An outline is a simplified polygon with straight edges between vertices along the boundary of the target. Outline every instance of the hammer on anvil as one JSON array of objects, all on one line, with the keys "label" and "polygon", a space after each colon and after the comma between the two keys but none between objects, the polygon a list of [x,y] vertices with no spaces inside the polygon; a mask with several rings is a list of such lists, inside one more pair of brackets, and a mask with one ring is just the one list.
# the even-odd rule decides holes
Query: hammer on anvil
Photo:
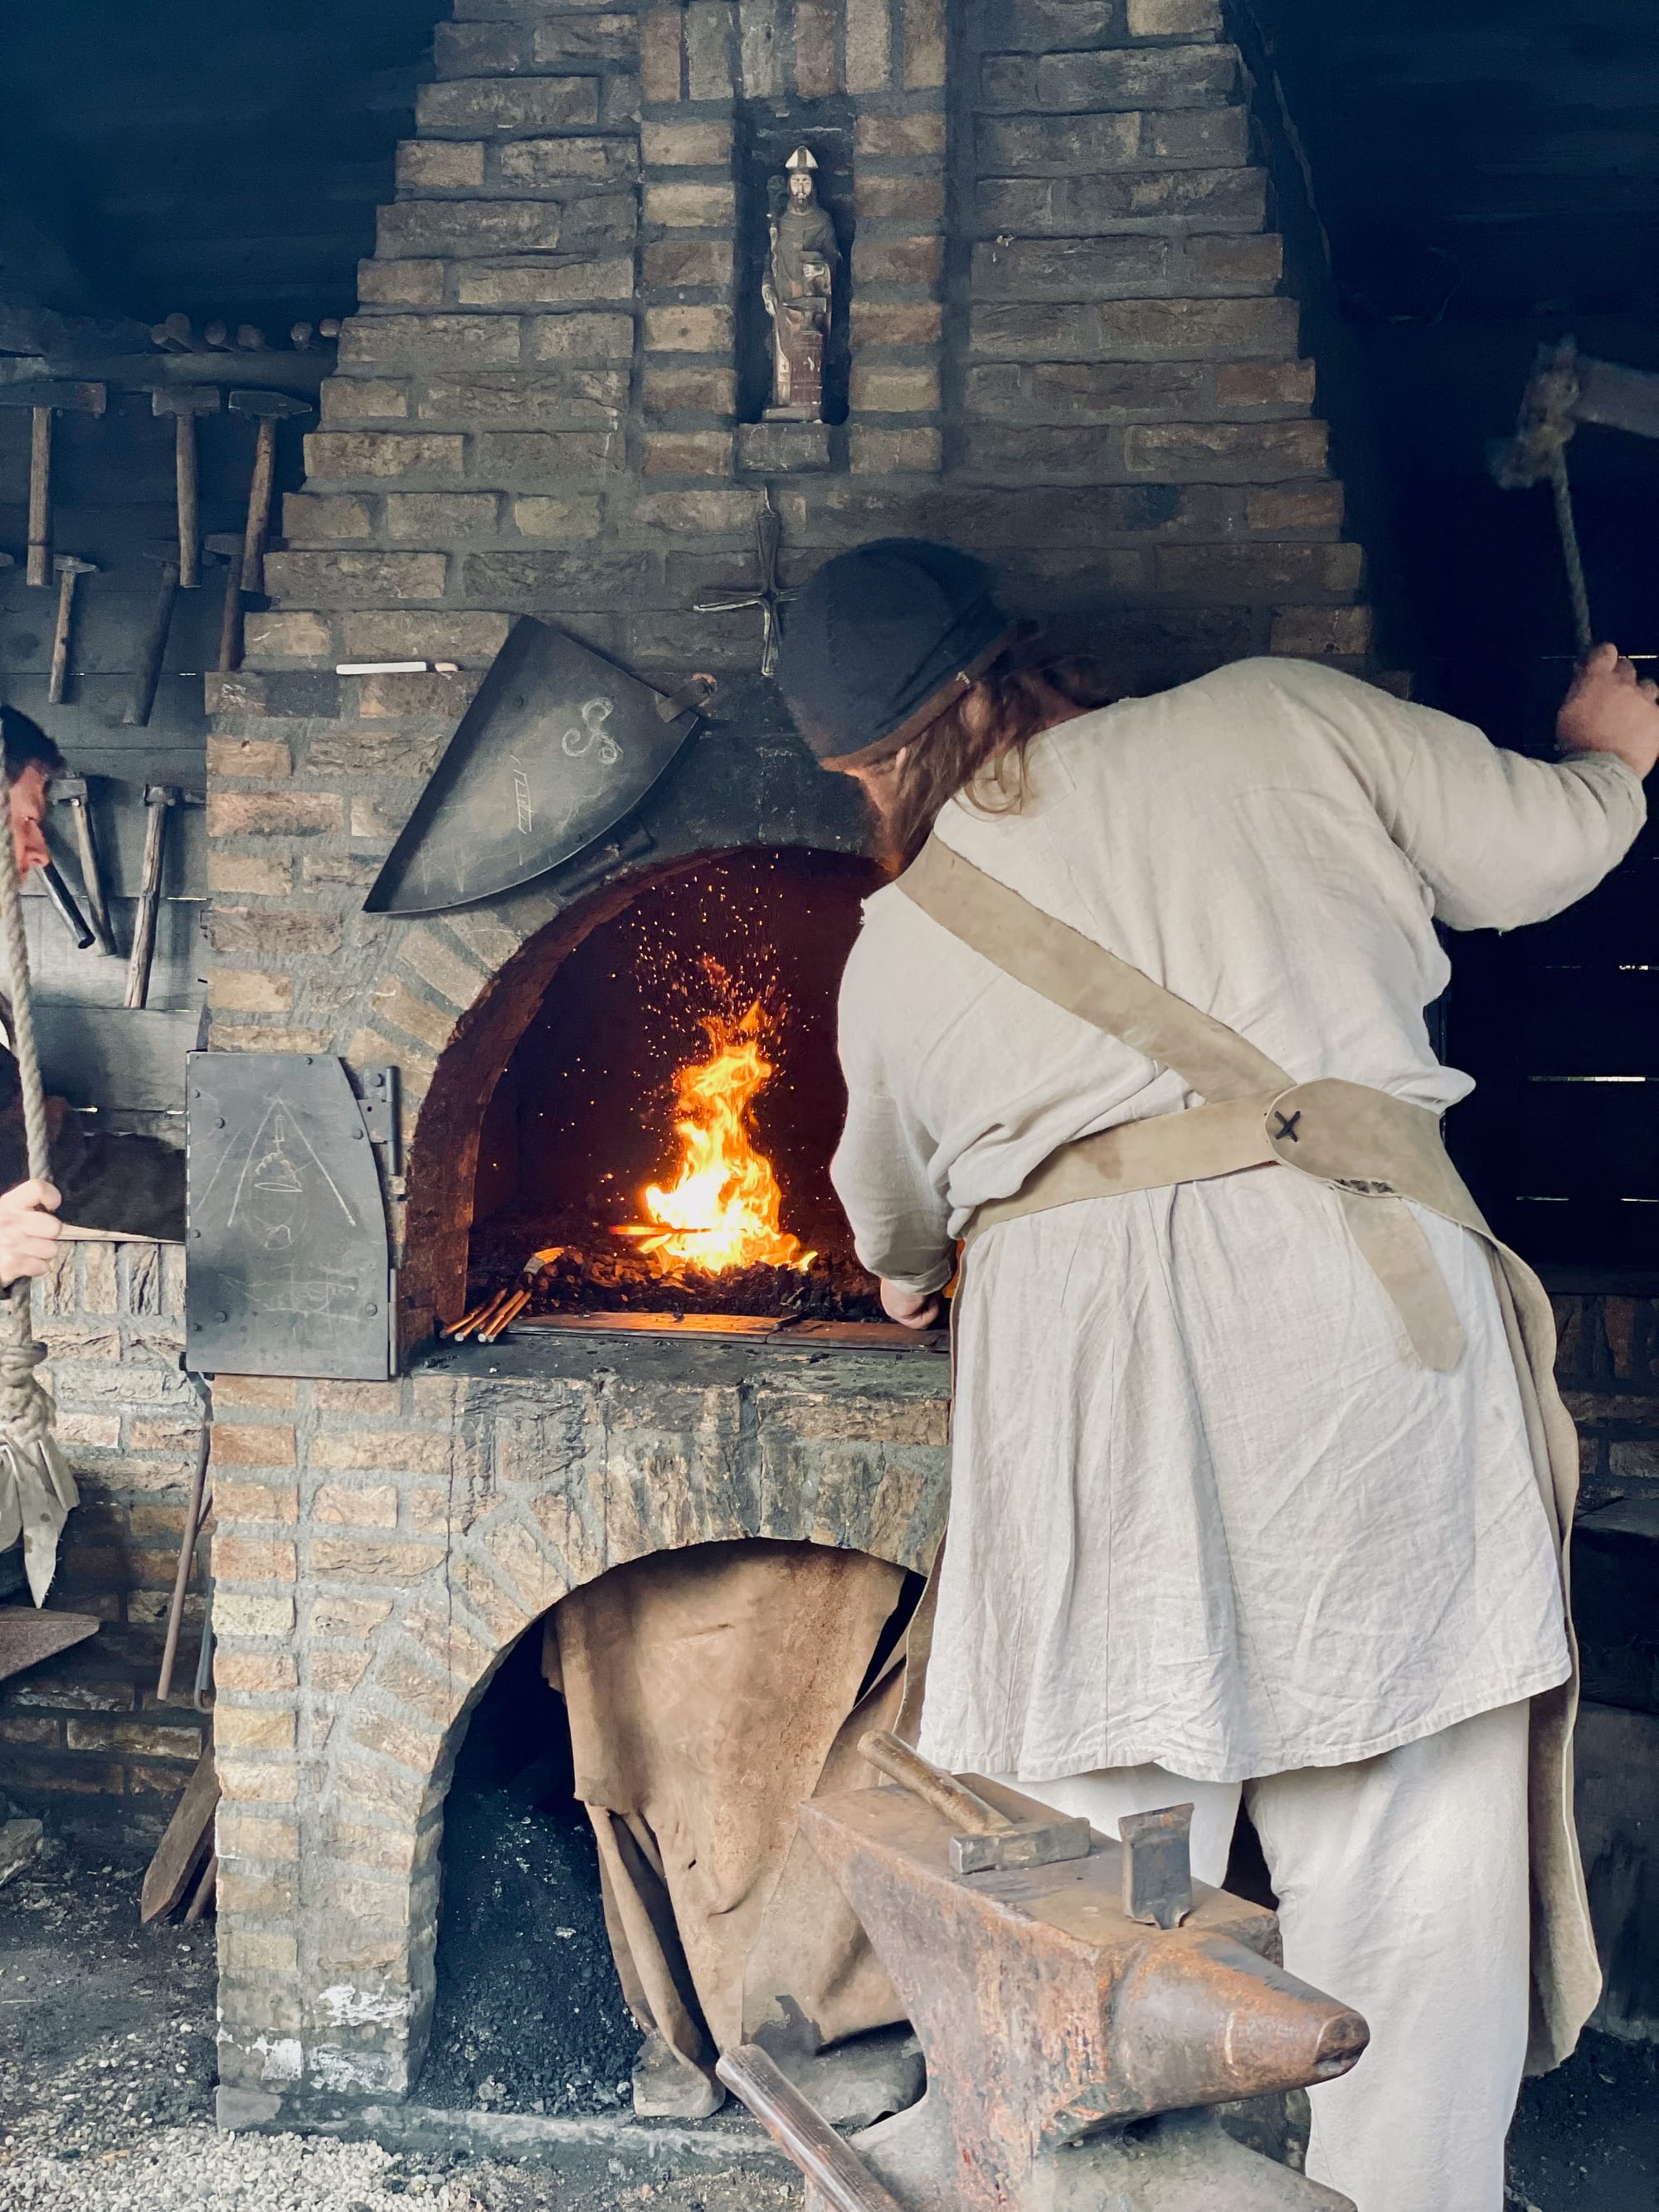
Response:
[{"label": "hammer on anvil", "polygon": [[112,955],[116,951],[105,886],[90,815],[88,783],[84,776],[66,775],[53,777],[50,793],[54,802],[67,805],[72,818],[92,940],[101,954]]},{"label": "hammer on anvil", "polygon": [[216,386],[200,385],[154,387],[151,409],[157,418],[172,417],[174,424],[175,479],[178,538],[178,583],[180,588],[195,589],[200,582],[198,487],[197,422],[201,415],[219,411],[222,394]]},{"label": "hammer on anvil", "polygon": [[244,389],[231,392],[228,404],[232,411],[254,418],[258,425],[255,454],[249,497],[240,589],[252,593],[263,590],[263,559],[269,527],[274,483],[276,426],[279,420],[312,414],[311,404],[283,392]]},{"label": "hammer on anvil", "polygon": [[47,691],[48,703],[63,704],[66,693],[70,635],[76,586],[80,576],[98,573],[98,563],[71,555],[54,555],[52,565],[58,579],[58,592]]},{"label": "hammer on anvil", "polygon": [[32,425],[26,580],[30,586],[44,587],[50,583],[52,570],[51,490],[52,415],[58,411],[76,411],[102,417],[107,404],[107,386],[101,382],[40,380],[0,386],[0,406],[27,407],[32,410]]},{"label": "hammer on anvil", "polygon": [[[955,1782],[1017,1833],[1054,1825],[1049,1808],[981,1777],[947,1777],[877,1736],[860,1747],[902,1771],[905,1785],[815,1798],[800,1808],[801,1829],[858,1915],[924,2047],[928,2088],[921,2103],[844,2146],[859,2170],[839,2177],[811,2138],[811,2106],[766,2076],[764,2051],[740,2045],[717,2069],[809,2176],[808,2212],[884,2202],[852,2185],[867,2182],[902,2212],[1046,2212],[1108,2203],[1117,2212],[1225,2203],[1231,2212],[1352,2212],[1346,2201],[1234,2142],[1209,2107],[1334,2079],[1356,2064],[1368,2038],[1360,2015],[1283,1972],[1276,1917],[1239,1899],[1193,1882],[1185,1846],[1191,1808],[1166,1808],[1128,1826],[1122,1843],[1092,1833],[1087,1855],[959,1872],[951,1848],[966,1808],[945,1785]],[[909,1786],[917,1766],[930,1778],[927,1791]]]}]

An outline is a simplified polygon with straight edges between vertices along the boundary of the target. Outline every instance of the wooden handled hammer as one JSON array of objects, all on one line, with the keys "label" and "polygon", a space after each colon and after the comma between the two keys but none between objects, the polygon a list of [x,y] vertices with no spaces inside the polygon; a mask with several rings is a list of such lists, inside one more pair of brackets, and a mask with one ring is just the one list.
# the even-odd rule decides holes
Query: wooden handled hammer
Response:
[{"label": "wooden handled hammer", "polygon": [[72,817],[88,920],[94,939],[100,953],[113,954],[115,946],[107,901],[90,814],[88,781],[82,775],[58,775],[53,779],[50,791],[54,802],[68,805]]},{"label": "wooden handled hammer", "polygon": [[187,386],[155,387],[152,392],[152,412],[158,417],[170,416],[174,420],[176,500],[178,525],[178,581],[180,588],[195,589],[200,582],[197,420],[202,415],[217,411],[221,405],[221,391],[212,386]]},{"label": "wooden handled hammer", "polygon": [[263,561],[273,497],[276,431],[277,421],[312,414],[311,404],[283,392],[246,389],[231,391],[228,403],[231,410],[256,419],[258,429],[245,538],[240,587],[246,592],[263,591]]},{"label": "wooden handled hammer", "polygon": [[179,549],[169,544],[144,549],[148,556],[161,563],[158,592],[140,652],[131,693],[123,715],[124,725],[143,727],[148,726],[156,695],[173,616],[177,591],[181,581]]},{"label": "wooden handled hammer", "polygon": [[139,896],[135,916],[124,1006],[131,1010],[146,1007],[161,895],[169,816],[174,809],[205,804],[201,796],[169,785],[146,785],[144,793],[147,819]]},{"label": "wooden handled hammer", "polygon": [[80,576],[97,573],[99,564],[73,555],[55,555],[52,562],[58,579],[58,595],[47,694],[48,703],[63,704],[66,693],[70,642],[76,584]]},{"label": "wooden handled hammer", "polygon": [[30,408],[33,415],[27,532],[27,581],[31,586],[46,587],[52,580],[51,485],[52,420],[55,411],[77,411],[101,417],[106,408],[107,387],[104,383],[38,380],[0,386],[0,405]]}]

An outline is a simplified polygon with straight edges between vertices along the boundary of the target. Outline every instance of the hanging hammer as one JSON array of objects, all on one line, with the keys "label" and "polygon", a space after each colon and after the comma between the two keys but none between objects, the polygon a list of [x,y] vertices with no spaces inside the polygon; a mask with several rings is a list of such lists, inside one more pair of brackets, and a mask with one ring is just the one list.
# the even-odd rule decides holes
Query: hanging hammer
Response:
[{"label": "hanging hammer", "polygon": [[200,801],[176,787],[153,784],[145,786],[146,832],[138,900],[135,915],[124,1006],[129,1009],[143,1009],[147,1004],[157,929],[169,816],[173,808]]},{"label": "hanging hammer", "polygon": [[311,404],[282,392],[247,389],[232,391],[228,403],[231,410],[256,419],[258,429],[244,544],[240,590],[255,593],[263,590],[263,561],[272,504],[276,423],[279,420],[312,414]]},{"label": "hanging hammer", "polygon": [[216,667],[222,672],[234,672],[241,664],[241,580],[244,541],[242,532],[210,533],[204,542],[204,550],[210,557],[223,559],[228,566],[222,610]]},{"label": "hanging hammer", "polygon": [[33,416],[28,511],[27,581],[31,586],[46,587],[51,581],[52,567],[51,497],[52,420],[55,411],[76,411],[101,417],[106,409],[107,386],[102,382],[28,381],[0,386],[0,405],[31,408]]},{"label": "hanging hammer", "polygon": [[144,550],[161,565],[158,592],[140,652],[131,694],[123,714],[124,724],[132,726],[148,726],[163,664],[181,576],[179,550],[170,544]]},{"label": "hanging hammer", "polygon": [[195,589],[200,582],[197,418],[219,410],[222,402],[219,388],[209,386],[161,386],[152,390],[152,411],[156,417],[172,416],[174,422],[179,585],[185,589]]},{"label": "hanging hammer", "polygon": [[88,784],[82,775],[60,775],[54,778],[50,788],[52,799],[69,807],[73,821],[88,921],[93,939],[101,954],[111,955],[116,951],[106,897],[90,813]]},{"label": "hanging hammer", "polygon": [[48,703],[63,704],[66,691],[70,633],[76,584],[80,576],[98,572],[98,563],[70,555],[53,556],[53,567],[58,577],[58,595],[47,694]]}]

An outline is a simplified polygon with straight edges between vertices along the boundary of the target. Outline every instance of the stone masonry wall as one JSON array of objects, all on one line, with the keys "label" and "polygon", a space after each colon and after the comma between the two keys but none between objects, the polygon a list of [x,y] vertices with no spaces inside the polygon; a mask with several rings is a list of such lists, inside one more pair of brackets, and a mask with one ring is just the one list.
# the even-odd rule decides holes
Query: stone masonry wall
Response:
[{"label": "stone masonry wall", "polygon": [[[894,532],[954,538],[992,559],[1012,605],[1089,627],[1130,685],[1159,684],[1253,650],[1362,654],[1361,562],[1342,525],[1232,51],[1212,0],[750,0],[629,8],[459,0],[380,230],[267,575],[273,611],[248,621],[246,670],[213,686],[209,1000],[215,1049],[328,1051],[402,1068],[407,1182],[390,1186],[407,1346],[453,1307],[464,1221],[470,1161],[454,1100],[485,1097],[517,1034],[508,1018],[582,918],[627,889],[550,882],[415,924],[364,916],[362,897],[515,614],[544,615],[648,676],[717,671],[722,690],[700,737],[635,823],[639,868],[735,843],[853,847],[864,834],[849,793],[814,769],[757,671],[759,615],[695,613],[708,590],[756,582],[753,521],[763,484],[781,514],[787,587],[839,547]],[[216,1431],[222,1969],[228,2114],[409,2087],[429,2002],[441,1801],[458,1728],[499,1651],[573,1582],[650,1547],[743,1533],[796,1533],[921,1559],[943,1466],[943,1382],[904,1363],[802,1366],[649,1388],[643,1346],[551,1376],[544,1340],[535,1373],[460,1383],[429,1362],[391,1385],[221,1382]],[[823,430],[751,422],[757,193],[797,137],[816,147],[851,287],[844,379]],[[453,660],[460,674],[338,678],[338,660]]]},{"label": "stone masonry wall", "polygon": [[[362,915],[360,901],[514,613],[544,614],[647,674],[718,669],[725,688],[688,766],[641,817],[659,857],[732,842],[849,844],[861,834],[847,799],[812,772],[757,665],[759,617],[692,613],[701,592],[755,580],[752,525],[759,483],[770,480],[783,519],[787,584],[844,544],[901,530],[951,536],[993,558],[1013,605],[1085,625],[1132,685],[1164,683],[1248,651],[1320,652],[1354,661],[1369,637],[1358,549],[1348,542],[1267,215],[1236,58],[1211,0],[981,0],[952,14],[951,70],[937,0],[592,10],[515,0],[470,0],[440,33],[437,60],[341,353],[267,578],[277,605],[249,622],[246,672],[211,685],[219,715],[210,757],[211,1006],[215,1048],[325,1050],[399,1066],[411,1132],[444,1048],[506,960],[569,904],[556,883],[416,927]],[[738,322],[733,251],[746,147],[815,130],[854,169],[824,191],[846,213],[852,355],[847,421],[819,439],[734,420]],[[460,675],[337,678],[345,657],[453,659]],[[423,1336],[438,1291],[406,1269],[405,1335]],[[685,797],[720,783],[718,819]]]},{"label": "stone masonry wall", "polygon": [[45,1375],[57,1402],[57,1434],[82,1495],[64,1530],[51,1606],[100,1619],[98,1634],[43,1665],[0,1683],[0,1792],[58,1831],[131,1842],[156,1839],[203,1747],[207,1723],[191,1702],[203,1606],[199,1590],[190,1594],[172,1702],[163,1708],[155,1697],[164,1627],[200,1430],[199,1404],[178,1364],[183,1340],[183,1249],[178,1246],[83,1242],[67,1248],[56,1271],[35,1292],[36,1322],[51,1354]]},{"label": "stone masonry wall", "polygon": [[929,1561],[943,1520],[949,1365],[933,1352],[778,1352],[752,1345],[661,1339],[605,1343],[568,1335],[435,1355],[398,1383],[222,1383],[213,1448],[222,1533],[216,1539],[219,1812],[222,2118],[247,2123],[295,2113],[331,2097],[404,2094],[418,2068],[430,2016],[443,1798],[466,1715],[501,1655],[565,1591],[624,1560],[670,1547],[757,1535],[854,1547],[916,1569]]}]

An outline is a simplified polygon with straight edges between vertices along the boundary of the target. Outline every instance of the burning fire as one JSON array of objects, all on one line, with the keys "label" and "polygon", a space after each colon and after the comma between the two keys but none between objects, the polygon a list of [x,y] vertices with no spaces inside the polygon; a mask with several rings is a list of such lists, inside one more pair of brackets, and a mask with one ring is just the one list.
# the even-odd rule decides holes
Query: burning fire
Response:
[{"label": "burning fire", "polygon": [[682,1148],[678,1177],[667,1187],[652,1184],[641,1194],[649,1222],[629,1224],[617,1232],[635,1238],[665,1274],[689,1267],[713,1273],[760,1264],[805,1270],[816,1256],[781,1227],[781,1191],[769,1161],[753,1147],[747,1125],[748,1109],[775,1070],[761,1048],[767,1020],[757,1000],[738,1019],[719,1014],[702,1018],[711,1055],[677,1070],[678,1118],[674,1127]]}]

